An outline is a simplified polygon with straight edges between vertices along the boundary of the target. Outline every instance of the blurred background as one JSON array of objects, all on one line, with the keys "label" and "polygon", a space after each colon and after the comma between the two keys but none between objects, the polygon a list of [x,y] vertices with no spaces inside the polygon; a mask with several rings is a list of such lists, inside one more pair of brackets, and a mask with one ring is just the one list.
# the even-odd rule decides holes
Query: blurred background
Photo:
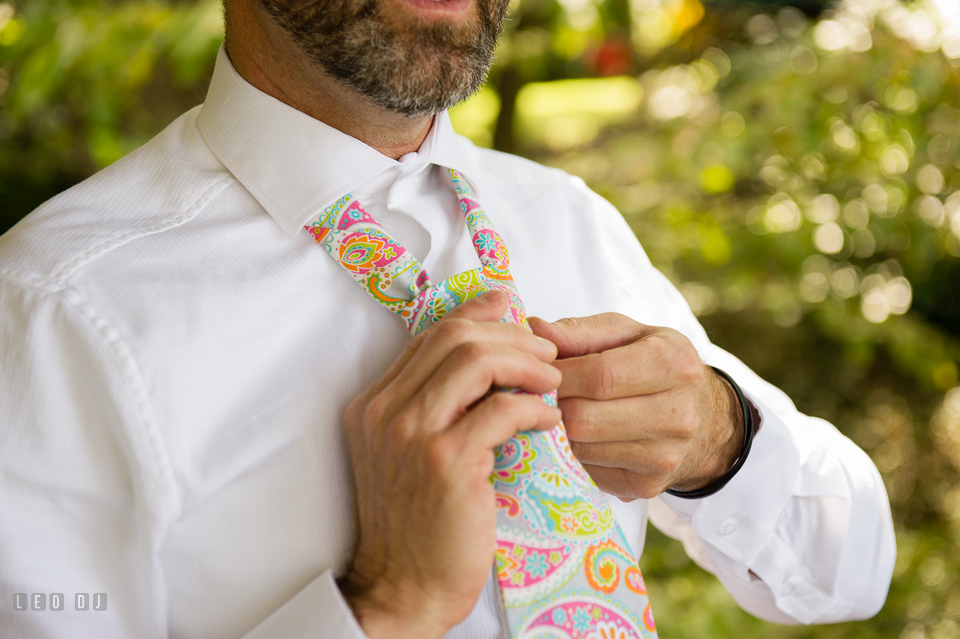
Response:
[{"label": "blurred background", "polygon": [[[620,209],[658,267],[676,283],[715,341],[790,394],[802,411],[830,420],[869,453],[883,474],[894,511],[899,556],[890,596],[880,615],[866,622],[806,628],[768,625],[740,611],[716,580],[692,564],[678,544],[651,529],[643,562],[663,639],[782,637],[941,639],[960,637],[960,189],[960,4],[955,0],[865,0],[750,3],[715,0],[516,0],[486,88],[452,113],[456,129],[483,145],[514,152],[578,175]],[[139,146],[185,110],[202,102],[222,35],[219,0],[0,0],[0,233],[45,200]]]}]

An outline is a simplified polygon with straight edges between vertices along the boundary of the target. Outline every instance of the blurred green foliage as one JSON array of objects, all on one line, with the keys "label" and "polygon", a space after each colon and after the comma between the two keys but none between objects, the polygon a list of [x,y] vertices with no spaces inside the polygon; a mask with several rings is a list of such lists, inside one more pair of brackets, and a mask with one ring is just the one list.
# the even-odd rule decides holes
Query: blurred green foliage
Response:
[{"label": "blurred green foliage", "polygon": [[0,233],[52,194],[77,182],[144,143],[180,113],[202,101],[217,50],[223,38],[219,2],[172,2],[145,0],[110,2],[67,0],[32,0],[15,4],[0,2]]},{"label": "blurred green foliage", "polygon": [[[870,454],[883,475],[892,501],[898,542],[896,574],[887,605],[874,620],[832,626],[780,627],[761,622],[739,610],[717,581],[692,564],[679,545],[651,529],[643,561],[663,639],[711,637],[886,637],[943,639],[960,635],[960,387],[960,162],[960,18],[924,1],[906,5],[894,0],[847,0],[812,19],[817,3],[794,7],[697,0],[518,0],[506,29],[494,69],[485,90],[452,113],[457,129],[481,144],[514,151],[579,175],[621,210],[657,266],[675,281],[715,340],[792,396],[802,411],[829,419]],[[32,0],[0,7],[0,231],[42,201],[141,144],[180,112],[201,102],[221,35],[219,2]]]}]

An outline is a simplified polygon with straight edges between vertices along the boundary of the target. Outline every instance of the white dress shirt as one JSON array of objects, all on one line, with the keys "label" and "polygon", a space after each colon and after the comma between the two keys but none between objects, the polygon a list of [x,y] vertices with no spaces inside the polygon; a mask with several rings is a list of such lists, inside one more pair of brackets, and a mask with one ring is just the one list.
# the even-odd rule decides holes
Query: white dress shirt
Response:
[{"label": "white dress shirt", "polygon": [[[447,114],[440,114],[420,150],[396,161],[262,93],[241,79],[222,50],[205,104],[183,115],[144,147],[44,205],[0,239],[0,638],[363,638],[333,579],[347,568],[356,532],[353,485],[342,428],[344,406],[384,371],[409,338],[401,321],[378,305],[301,228],[334,200],[352,191],[377,219],[422,261],[435,281],[479,265],[444,168],[463,171],[511,252],[512,271],[530,314],[550,320],[616,310],[646,324],[673,327],[689,337],[705,361],[729,372],[760,411],[763,424],[744,469],[719,494],[700,500],[610,501],[639,556],[647,520],[681,541],[692,559],[718,577],[741,606],[758,617],[782,623],[830,622],[870,617],[883,605],[896,553],[888,502],[880,477],[868,457],[829,423],[799,413],[787,397],[711,342],[674,286],[654,268],[618,212],[575,177],[509,155],[478,148],[453,132]],[[502,608],[492,579],[469,617],[448,638],[503,638]],[[64,610],[10,610],[16,593],[64,594]],[[74,611],[76,593],[106,593],[107,610]]]}]

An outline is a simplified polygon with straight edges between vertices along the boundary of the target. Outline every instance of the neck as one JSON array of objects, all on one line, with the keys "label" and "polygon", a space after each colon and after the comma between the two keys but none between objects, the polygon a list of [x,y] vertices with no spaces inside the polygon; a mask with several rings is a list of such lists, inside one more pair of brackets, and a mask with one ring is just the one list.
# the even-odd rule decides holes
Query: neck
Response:
[{"label": "neck", "polygon": [[383,109],[355,91],[344,86],[313,63],[267,15],[249,0],[226,2],[226,50],[235,68],[244,79],[256,88],[298,110],[365,143],[393,160],[419,149],[432,124],[432,116],[412,118]]}]

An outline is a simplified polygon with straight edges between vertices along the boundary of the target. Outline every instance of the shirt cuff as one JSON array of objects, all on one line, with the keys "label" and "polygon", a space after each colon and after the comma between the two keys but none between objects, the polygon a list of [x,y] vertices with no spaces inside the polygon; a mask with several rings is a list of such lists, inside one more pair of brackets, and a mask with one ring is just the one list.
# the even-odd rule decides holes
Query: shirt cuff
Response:
[{"label": "shirt cuff", "polygon": [[804,563],[794,547],[777,534],[777,525],[791,499],[800,496],[828,496],[850,501],[842,469],[825,469],[820,463],[812,473],[809,447],[796,439],[779,414],[744,392],[760,413],[763,427],[756,435],[750,455],[738,474],[720,491],[703,499],[688,500],[665,494],[659,497],[707,546],[697,562],[716,572],[719,567],[708,557],[711,547],[732,561],[722,577],[734,577],[743,587],[755,589],[757,576],[762,581],[780,611],[797,622],[808,623],[850,605],[839,600],[804,569]]},{"label": "shirt cuff", "polygon": [[332,571],[327,571],[318,577],[301,591],[244,637],[244,639],[275,639],[279,637],[286,639],[368,639],[347,604],[335,582]]},{"label": "shirt cuff", "polygon": [[800,456],[783,421],[744,391],[745,395],[760,412],[762,427],[755,437],[749,457],[740,470],[725,487],[713,495],[700,499],[684,499],[665,494],[659,496],[682,520],[689,523],[701,539],[709,543],[739,564],[747,563],[770,535],[788,499],[792,496],[800,465]]}]

